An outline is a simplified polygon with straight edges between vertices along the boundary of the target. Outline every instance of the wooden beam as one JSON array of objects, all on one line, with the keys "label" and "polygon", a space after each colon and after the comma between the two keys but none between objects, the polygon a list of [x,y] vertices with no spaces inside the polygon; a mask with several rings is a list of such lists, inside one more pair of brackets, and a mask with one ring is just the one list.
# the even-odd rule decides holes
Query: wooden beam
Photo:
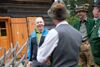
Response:
[{"label": "wooden beam", "polygon": [[23,4],[28,3],[51,3],[55,0],[0,0],[0,3],[25,3]]},{"label": "wooden beam", "polygon": [[20,1],[27,2],[50,2],[52,0],[14,0],[12,1],[17,1],[22,2]]}]

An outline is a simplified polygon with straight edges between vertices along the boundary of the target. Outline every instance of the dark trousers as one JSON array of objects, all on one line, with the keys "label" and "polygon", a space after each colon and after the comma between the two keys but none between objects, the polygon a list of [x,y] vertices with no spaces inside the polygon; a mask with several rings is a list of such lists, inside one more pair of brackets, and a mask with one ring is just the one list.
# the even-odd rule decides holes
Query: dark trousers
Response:
[{"label": "dark trousers", "polygon": [[49,67],[49,65],[40,63],[38,61],[34,60],[31,62],[33,62],[32,67]]}]

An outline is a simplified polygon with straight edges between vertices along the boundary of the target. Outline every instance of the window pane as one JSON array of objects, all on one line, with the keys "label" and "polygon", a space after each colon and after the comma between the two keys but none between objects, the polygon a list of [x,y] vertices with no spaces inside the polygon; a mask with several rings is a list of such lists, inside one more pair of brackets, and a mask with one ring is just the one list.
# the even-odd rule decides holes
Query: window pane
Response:
[{"label": "window pane", "polygon": [[0,22],[0,28],[6,28],[6,26],[5,22],[1,21],[3,22]]},{"label": "window pane", "polygon": [[1,35],[1,28],[0,30],[0,37]]},{"label": "window pane", "polygon": [[7,29],[2,29],[1,32],[1,36],[6,36],[7,35],[6,30]]}]

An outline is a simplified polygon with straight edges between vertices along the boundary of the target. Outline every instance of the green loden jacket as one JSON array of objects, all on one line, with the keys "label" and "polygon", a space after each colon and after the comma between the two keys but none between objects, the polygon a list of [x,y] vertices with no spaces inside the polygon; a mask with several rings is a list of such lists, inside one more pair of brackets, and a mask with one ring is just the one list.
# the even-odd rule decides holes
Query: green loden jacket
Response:
[{"label": "green loden jacket", "polygon": [[[95,21],[93,19],[87,18],[87,21],[85,23],[87,31],[88,38],[90,38],[92,30],[95,24]],[[79,20],[76,24],[75,23],[73,27],[77,29],[78,30],[80,30],[81,23],[80,22]]]},{"label": "green loden jacket", "polygon": [[[97,63],[99,62],[100,64],[100,20],[99,18],[96,22],[96,24],[93,29],[90,39],[91,46],[93,57],[94,55],[94,62]],[[99,32],[99,33],[98,34],[98,32]]]}]

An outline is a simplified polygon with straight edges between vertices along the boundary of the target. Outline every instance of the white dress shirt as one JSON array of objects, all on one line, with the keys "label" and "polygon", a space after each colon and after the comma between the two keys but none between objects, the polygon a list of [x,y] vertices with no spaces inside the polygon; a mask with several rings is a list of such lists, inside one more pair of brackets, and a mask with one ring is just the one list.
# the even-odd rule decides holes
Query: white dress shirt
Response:
[{"label": "white dress shirt", "polygon": [[[38,48],[37,58],[38,62],[42,63],[46,61],[53,51],[57,46],[59,44],[57,44],[59,40],[58,36],[58,32],[54,29],[51,29],[47,35],[44,41],[44,42],[41,47]],[[65,21],[64,21],[60,22],[60,23],[56,25],[56,27],[62,24],[69,24]]]}]

